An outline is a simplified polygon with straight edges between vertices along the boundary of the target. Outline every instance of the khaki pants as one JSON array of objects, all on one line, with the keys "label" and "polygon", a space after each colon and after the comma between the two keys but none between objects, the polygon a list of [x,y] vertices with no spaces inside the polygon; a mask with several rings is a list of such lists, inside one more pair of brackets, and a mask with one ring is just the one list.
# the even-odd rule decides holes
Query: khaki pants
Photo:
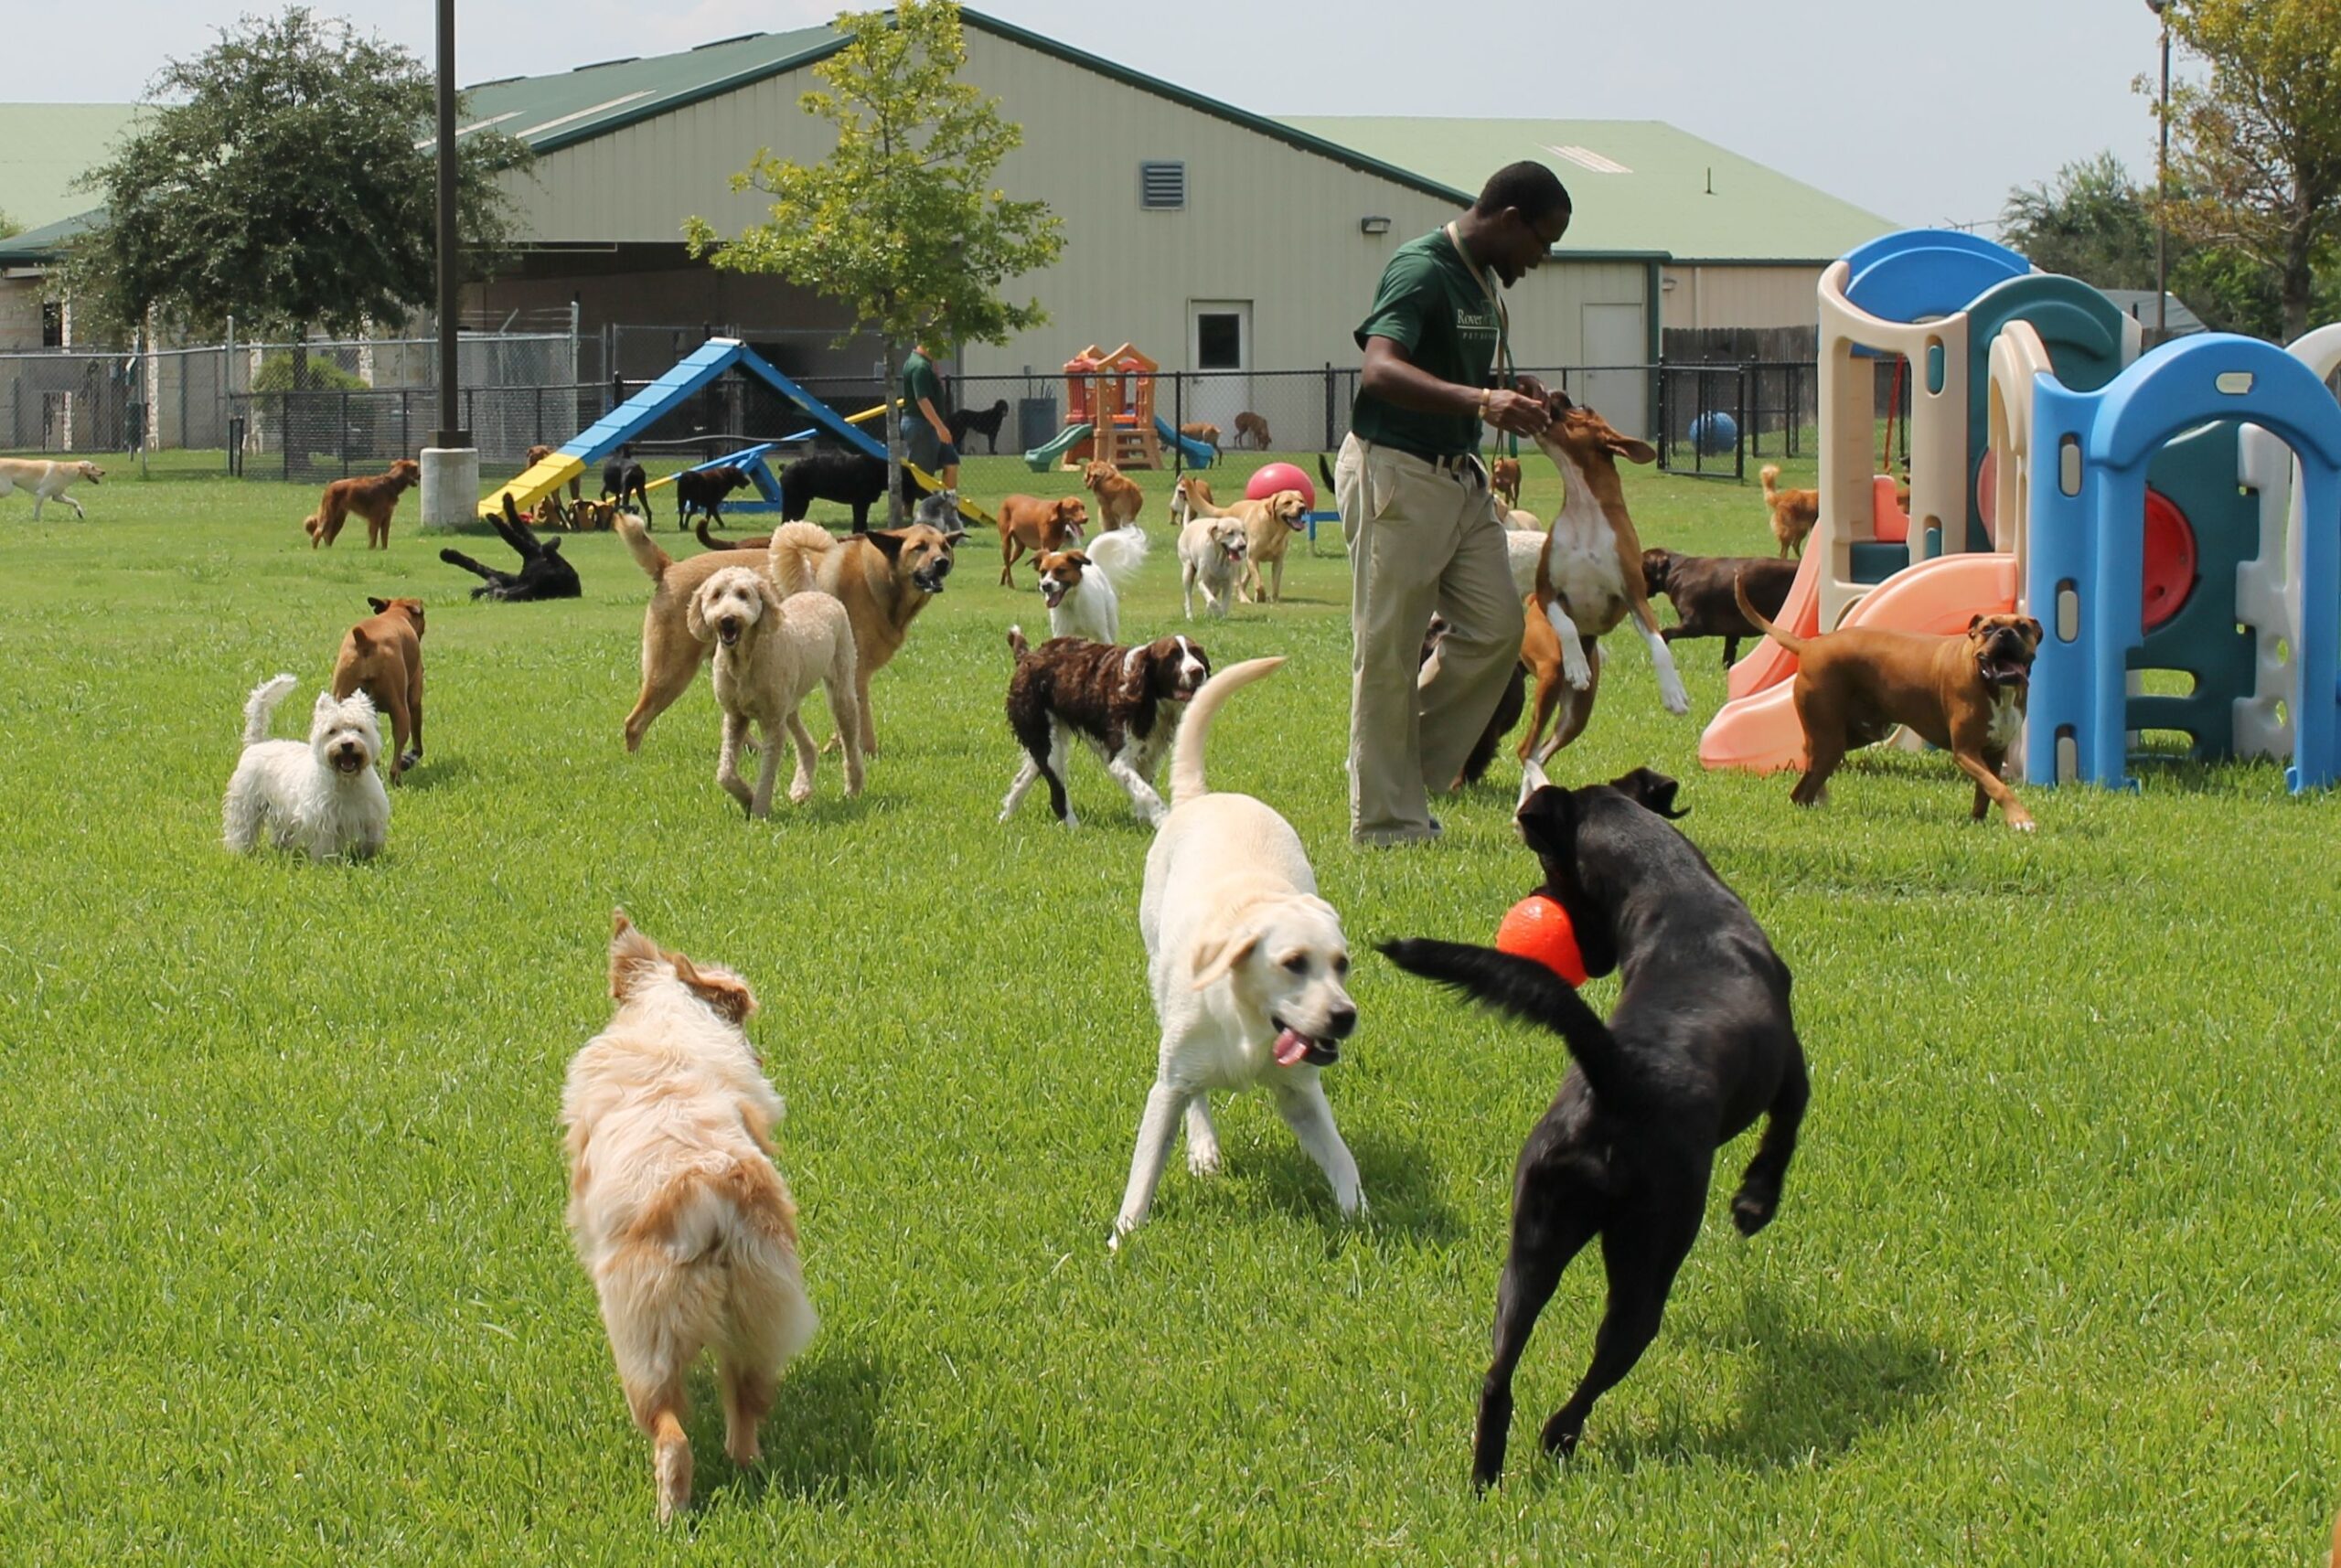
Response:
[{"label": "khaki pants", "polygon": [[[1511,576],[1505,538],[1482,470],[1475,461],[1454,470],[1350,436],[1341,449],[1335,471],[1337,502],[1351,555],[1352,577],[1352,713],[1348,766],[1352,838],[1365,844],[1403,843],[1434,836],[1427,797],[1449,789],[1495,707],[1520,651],[1524,615]],[[1420,645],[1435,610],[1452,626],[1433,679],[1417,689]]]}]

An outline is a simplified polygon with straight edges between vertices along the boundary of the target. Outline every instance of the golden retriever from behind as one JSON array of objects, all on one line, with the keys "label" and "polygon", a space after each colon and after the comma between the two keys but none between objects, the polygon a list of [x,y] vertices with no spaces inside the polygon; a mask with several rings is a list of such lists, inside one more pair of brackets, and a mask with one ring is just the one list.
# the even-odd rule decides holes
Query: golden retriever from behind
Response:
[{"label": "golden retriever from behind", "polygon": [[780,1371],[811,1339],[818,1321],[802,1286],[795,1203],[774,1161],[773,1134],[785,1111],[743,1026],[758,1006],[745,981],[732,972],[659,947],[616,911],[609,953],[615,1017],[570,1062],[562,1103],[572,1189],[567,1219],[579,1257],[592,1281],[632,1418],[653,1439],[657,1515],[662,1524],[690,1502],[693,1458],[684,1428],[686,1373],[704,1349],[716,1350],[729,1456],[741,1467],[759,1460],[758,1426],[775,1401]]}]

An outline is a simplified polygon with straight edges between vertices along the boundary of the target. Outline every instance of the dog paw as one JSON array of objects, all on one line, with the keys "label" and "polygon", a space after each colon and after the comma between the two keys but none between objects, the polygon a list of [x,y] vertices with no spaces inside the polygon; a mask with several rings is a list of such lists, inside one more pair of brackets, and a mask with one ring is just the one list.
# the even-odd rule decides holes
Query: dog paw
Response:
[{"label": "dog paw", "polygon": [[1774,1217],[1778,1200],[1777,1193],[1744,1187],[1736,1196],[1731,1205],[1731,1215],[1735,1226],[1743,1236],[1752,1236],[1764,1228]]},{"label": "dog paw", "polygon": [[2036,821],[2026,816],[2020,819],[2010,819],[2008,825],[2014,831],[2027,833],[2036,831],[2037,826]]},{"label": "dog paw", "polygon": [[1539,1438],[1545,1452],[1555,1458],[1566,1460],[1573,1456],[1581,1436],[1582,1424],[1566,1407],[1545,1423]]},{"label": "dog paw", "polygon": [[1200,1178],[1216,1177],[1222,1173],[1223,1166],[1221,1151],[1215,1147],[1206,1148],[1191,1148],[1188,1155],[1188,1167],[1192,1175]]},{"label": "dog paw", "polygon": [[1661,683],[1662,699],[1663,706],[1669,713],[1680,716],[1690,712],[1690,699],[1679,677],[1669,672]]},{"label": "dog paw", "polygon": [[812,797],[813,790],[810,784],[792,784],[787,793],[787,797],[792,805],[802,805]]}]

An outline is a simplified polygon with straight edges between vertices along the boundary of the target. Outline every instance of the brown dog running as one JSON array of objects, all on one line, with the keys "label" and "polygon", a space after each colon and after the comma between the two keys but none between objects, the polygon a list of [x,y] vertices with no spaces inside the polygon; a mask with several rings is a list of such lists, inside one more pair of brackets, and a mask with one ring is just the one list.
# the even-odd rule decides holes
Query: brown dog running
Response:
[{"label": "brown dog running", "polygon": [[1097,526],[1102,531],[1134,525],[1144,503],[1144,494],[1135,483],[1127,478],[1112,462],[1093,459],[1085,468],[1083,485],[1094,493],[1098,503]]},{"label": "brown dog running", "polygon": [[1778,544],[1780,559],[1786,560],[1793,553],[1801,555],[1807,537],[1817,523],[1820,495],[1818,489],[1780,489],[1776,487],[1780,470],[1777,464],[1766,464],[1759,472],[1759,480],[1770,521],[1770,529]]},{"label": "brown dog running", "polygon": [[368,521],[368,548],[387,549],[390,520],[401,494],[420,484],[420,464],[412,459],[399,459],[381,475],[337,480],[326,485],[318,510],[304,521],[314,549],[333,544],[352,512]]},{"label": "brown dog running", "polygon": [[345,636],[333,671],[331,689],[337,701],[362,688],[390,723],[393,741],[390,783],[399,783],[404,771],[419,762],[422,753],[422,664],[420,644],[425,629],[424,605],[418,598],[368,598],[377,614],[354,625]]},{"label": "brown dog running", "polygon": [[2036,619],[2008,613],[1975,614],[1963,635],[1934,636],[1872,627],[1845,628],[1808,639],[1796,636],[1774,624],[1749,603],[1744,588],[1734,588],[1738,608],[1749,622],[1800,659],[1791,697],[1805,736],[1807,764],[1790,797],[1799,805],[1819,805],[1847,749],[1882,741],[1898,724],[1951,754],[1975,784],[1972,819],[1983,820],[1991,802],[1998,802],[2010,828],[2030,832],[2036,823],[1999,774],[2024,720],[2030,668],[2044,632]]},{"label": "brown dog running", "polygon": [[1660,631],[1664,641],[1709,637],[1724,638],[1723,664],[1727,667],[1737,660],[1739,639],[1762,635],[1737,612],[1734,585],[1744,579],[1751,600],[1769,615],[1780,615],[1798,571],[1794,562],[1760,558],[1709,558],[1683,555],[1658,547],[1642,551],[1644,579],[1649,593],[1671,599],[1681,624]]},{"label": "brown dog running", "polygon": [[1050,500],[1021,494],[1005,496],[998,506],[997,519],[1003,559],[1000,583],[1013,587],[1012,566],[1028,549],[1037,555],[1062,551],[1070,543],[1078,543],[1088,520],[1087,507],[1076,496]]}]

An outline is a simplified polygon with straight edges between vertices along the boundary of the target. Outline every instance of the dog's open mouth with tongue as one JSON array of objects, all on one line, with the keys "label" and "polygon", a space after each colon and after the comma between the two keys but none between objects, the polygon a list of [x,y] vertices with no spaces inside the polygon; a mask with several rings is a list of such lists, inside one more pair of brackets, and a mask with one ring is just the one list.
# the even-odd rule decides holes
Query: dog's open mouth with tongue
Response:
[{"label": "dog's open mouth with tongue", "polygon": [[1273,1048],[1274,1057],[1278,1066],[1289,1068],[1305,1062],[1324,1067],[1339,1061],[1339,1049],[1331,1040],[1313,1039],[1293,1029],[1280,1019],[1272,1016],[1270,1021],[1278,1030]]}]

